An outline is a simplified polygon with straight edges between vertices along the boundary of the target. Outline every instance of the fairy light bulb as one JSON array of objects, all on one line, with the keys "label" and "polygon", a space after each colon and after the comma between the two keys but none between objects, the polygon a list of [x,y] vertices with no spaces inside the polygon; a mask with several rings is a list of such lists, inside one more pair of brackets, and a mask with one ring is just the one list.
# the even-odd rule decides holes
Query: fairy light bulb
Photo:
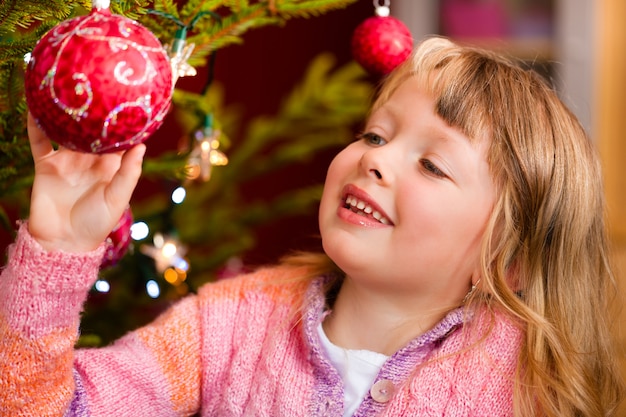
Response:
[{"label": "fairy light bulb", "polygon": [[166,237],[160,233],[156,233],[153,239],[153,245],[143,245],[139,248],[141,252],[153,258],[155,262],[155,266],[158,272],[162,273],[169,267],[179,264],[183,258],[187,250],[187,248],[175,239],[171,237]]},{"label": "fairy light bulb", "polygon": [[149,296],[154,299],[159,297],[161,292],[160,289],[159,284],[154,280],[149,280],[146,284],[146,291]]},{"label": "fairy light bulb", "polygon": [[95,281],[94,287],[98,292],[103,293],[108,293],[110,290],[110,285],[108,281],[102,279]]},{"label": "fairy light bulb", "polygon": [[163,246],[162,251],[163,256],[167,258],[171,258],[173,256],[177,253],[177,245],[171,242],[168,242]]},{"label": "fairy light bulb", "polygon": [[180,186],[181,187],[178,187],[172,192],[171,199],[175,204],[181,204],[184,200],[186,196],[186,191],[184,187]]},{"label": "fairy light bulb", "polygon": [[220,143],[219,138],[221,131],[213,129],[213,116],[209,114],[205,116],[203,128],[195,132],[195,144],[189,155],[187,166],[187,178],[191,180],[200,179],[205,182],[210,179],[213,166],[222,166],[228,164],[228,157],[219,149]]},{"label": "fairy light bulb", "polygon": [[142,240],[146,238],[149,234],[150,230],[148,226],[145,222],[141,221],[140,221],[133,224],[130,229],[131,238],[134,240]]}]

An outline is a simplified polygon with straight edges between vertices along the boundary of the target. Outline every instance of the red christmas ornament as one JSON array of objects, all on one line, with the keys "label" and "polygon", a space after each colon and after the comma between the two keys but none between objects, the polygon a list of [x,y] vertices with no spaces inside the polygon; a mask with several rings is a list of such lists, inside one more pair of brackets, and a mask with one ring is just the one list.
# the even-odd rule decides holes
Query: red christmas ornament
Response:
[{"label": "red christmas ornament", "polygon": [[355,60],[369,72],[377,76],[386,75],[404,61],[412,51],[413,45],[412,35],[402,21],[389,15],[388,0],[381,6],[374,0],[376,16],[371,17],[362,22],[354,31],[351,42],[352,53]]},{"label": "red christmas ornament", "polygon": [[25,90],[29,110],[42,128],[50,138],[64,147],[88,153],[102,153],[119,151],[143,142],[161,125],[170,105],[173,88],[172,68],[167,54],[159,40],[147,29],[134,20],[110,13],[108,0],[94,0],[94,7],[90,14],[64,21],[49,31],[37,44],[32,52],[25,74]]},{"label": "red christmas ornament", "polygon": [[131,241],[130,230],[133,223],[133,216],[130,208],[127,208],[122,215],[120,219],[115,227],[108,236],[105,242],[106,246],[105,253],[101,264],[101,268],[105,268],[116,264],[124,256],[127,251]]}]

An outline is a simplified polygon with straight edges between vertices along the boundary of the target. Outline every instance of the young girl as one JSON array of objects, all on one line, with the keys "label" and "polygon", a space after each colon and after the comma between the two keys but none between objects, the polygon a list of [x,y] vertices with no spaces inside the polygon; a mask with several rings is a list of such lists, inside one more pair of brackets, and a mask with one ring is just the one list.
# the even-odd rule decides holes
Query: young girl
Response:
[{"label": "young girl", "polygon": [[540,77],[489,53],[435,38],[424,41],[409,59],[385,80],[362,134],[333,159],[318,214],[324,254],[301,254],[247,275],[207,285],[175,305],[153,323],[129,334],[107,348],[74,351],[81,308],[98,274],[105,238],[127,205],[140,174],[143,144],[121,154],[95,156],[54,149],[31,119],[28,124],[36,171],[29,221],[22,223],[0,280],[0,414],[14,416],[328,416],[611,416],[621,398],[621,383],[610,344],[608,304],[614,293],[603,215],[604,206],[599,165],[592,145],[577,121]]}]

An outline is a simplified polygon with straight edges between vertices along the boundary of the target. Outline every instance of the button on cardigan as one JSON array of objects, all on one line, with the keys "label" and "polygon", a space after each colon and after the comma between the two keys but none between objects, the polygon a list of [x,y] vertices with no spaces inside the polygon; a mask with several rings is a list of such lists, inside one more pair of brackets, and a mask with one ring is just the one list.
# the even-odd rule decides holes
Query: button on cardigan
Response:
[{"label": "button on cardigan", "polygon": [[[83,303],[98,274],[103,248],[83,255],[44,251],[21,225],[16,242],[10,247],[8,263],[0,277],[0,416],[193,416],[286,416],[290,417],[341,416],[343,412],[343,389],[340,376],[323,353],[316,327],[324,317],[325,297],[322,291],[324,277],[304,281],[307,269],[284,266],[267,267],[249,274],[205,285],[195,294],[183,299],[150,324],[128,334],[106,348],[74,350]],[[511,416],[514,379],[522,331],[504,313],[479,311],[471,315],[460,309],[451,311],[440,323],[389,357],[354,416]]]}]

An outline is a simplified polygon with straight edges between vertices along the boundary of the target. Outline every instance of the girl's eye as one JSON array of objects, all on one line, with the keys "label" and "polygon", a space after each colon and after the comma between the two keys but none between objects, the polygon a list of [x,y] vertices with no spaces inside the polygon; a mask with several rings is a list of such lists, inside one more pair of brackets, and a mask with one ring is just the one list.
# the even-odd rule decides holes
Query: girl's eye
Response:
[{"label": "girl's eye", "polygon": [[421,159],[420,162],[421,164],[428,173],[440,178],[445,178],[448,176],[447,175],[428,159]]},{"label": "girl's eye", "polygon": [[374,133],[370,132],[366,132],[359,135],[358,134],[358,138],[363,140],[367,143],[373,145],[383,145],[387,143],[382,137]]}]

